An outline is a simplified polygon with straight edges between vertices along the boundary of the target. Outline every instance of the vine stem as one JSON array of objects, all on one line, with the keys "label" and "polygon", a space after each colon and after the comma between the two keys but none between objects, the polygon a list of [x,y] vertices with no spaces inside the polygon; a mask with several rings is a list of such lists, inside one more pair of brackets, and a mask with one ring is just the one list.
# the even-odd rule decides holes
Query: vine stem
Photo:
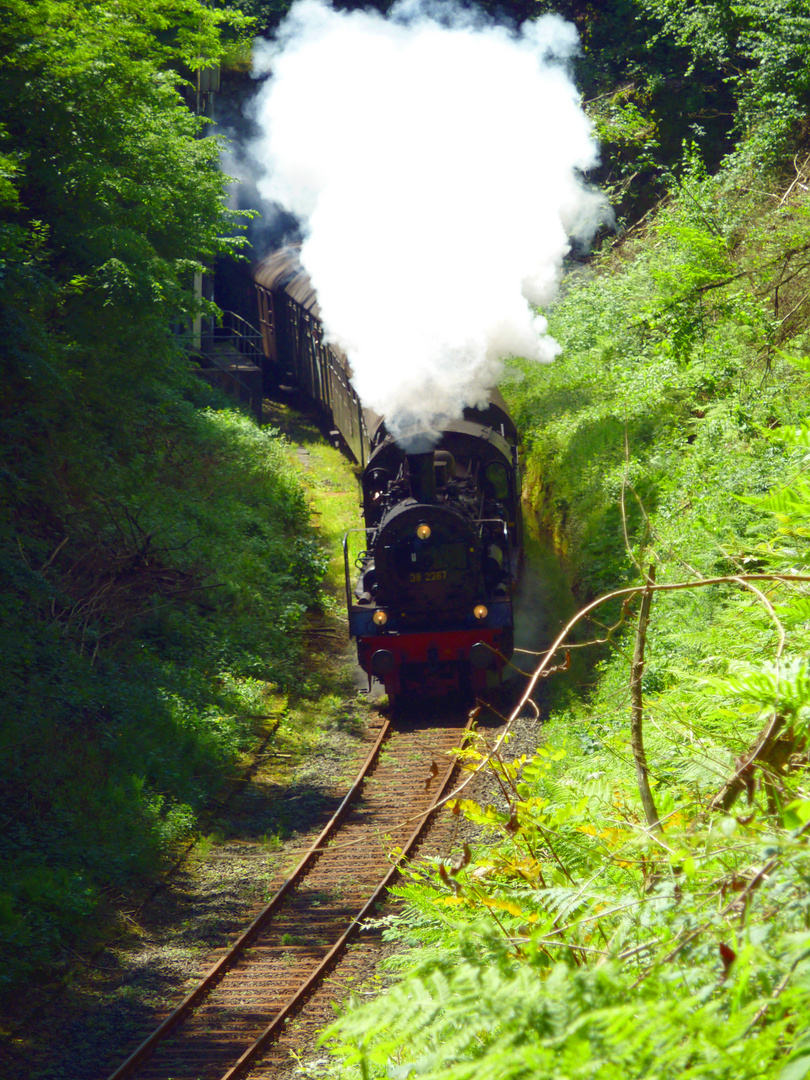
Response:
[{"label": "vine stem", "polygon": [[648,826],[658,834],[663,831],[649,782],[649,773],[643,739],[643,704],[642,681],[646,640],[652,597],[652,587],[655,582],[655,565],[651,564],[647,577],[647,587],[642,595],[630,680],[631,710],[630,741],[635,763],[636,774],[641,800]]},{"label": "vine stem", "polygon": [[762,573],[758,574],[721,576],[693,581],[658,584],[645,584],[612,591],[597,598],[574,615],[559,633],[530,677],[526,687],[489,753],[467,776],[458,787],[439,802],[434,809],[438,809],[450,801],[456,800],[464,789],[471,783],[479,771],[488,764],[489,756],[498,752],[511,730],[513,724],[525,706],[530,701],[540,679],[544,677],[553,658],[575,626],[592,612],[610,600],[621,598],[629,599],[639,594],[688,590],[723,584],[733,584],[745,586],[747,582],[760,581],[782,582],[786,584],[810,582],[810,575],[796,574]]}]

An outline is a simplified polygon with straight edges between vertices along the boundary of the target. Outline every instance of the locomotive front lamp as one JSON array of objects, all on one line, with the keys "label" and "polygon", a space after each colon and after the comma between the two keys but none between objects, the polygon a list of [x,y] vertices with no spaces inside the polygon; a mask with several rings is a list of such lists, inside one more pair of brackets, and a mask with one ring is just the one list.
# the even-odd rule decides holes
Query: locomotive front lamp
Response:
[{"label": "locomotive front lamp", "polygon": [[427,540],[431,535],[431,530],[429,525],[423,523],[419,525],[416,531],[416,534],[419,539],[423,541]]},{"label": "locomotive front lamp", "polygon": [[477,620],[481,620],[485,619],[488,614],[488,610],[486,606],[482,604],[475,606],[473,613]]},{"label": "locomotive front lamp", "polygon": [[387,623],[388,617],[387,613],[383,609],[378,609],[373,616],[373,622],[379,626],[383,626]]}]

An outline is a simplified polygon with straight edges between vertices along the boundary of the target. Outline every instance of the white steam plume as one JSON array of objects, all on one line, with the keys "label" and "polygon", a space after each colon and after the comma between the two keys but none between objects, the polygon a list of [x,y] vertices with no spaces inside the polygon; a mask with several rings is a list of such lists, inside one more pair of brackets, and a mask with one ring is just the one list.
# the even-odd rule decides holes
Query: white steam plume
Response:
[{"label": "white steam plume", "polygon": [[300,258],[317,291],[327,337],[348,353],[355,387],[365,404],[386,415],[390,430],[436,426],[480,400],[502,373],[501,359],[512,354],[549,362],[560,350],[531,306],[552,300],[570,237],[590,233],[606,215],[603,197],[585,187],[577,173],[596,164],[592,131],[564,65],[579,45],[575,28],[557,16],[544,16],[514,32],[447,4],[399,3],[387,18],[369,11],[338,12],[319,0],[297,0],[273,42],[257,49],[257,71],[273,73],[256,98],[256,118],[264,135],[252,150],[267,171],[258,188],[264,198],[281,203],[303,221],[306,235]]}]

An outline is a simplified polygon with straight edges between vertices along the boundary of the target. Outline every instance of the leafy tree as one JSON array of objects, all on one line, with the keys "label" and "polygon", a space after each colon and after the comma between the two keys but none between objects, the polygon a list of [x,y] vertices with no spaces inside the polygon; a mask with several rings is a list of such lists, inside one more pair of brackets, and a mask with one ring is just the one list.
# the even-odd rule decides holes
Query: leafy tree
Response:
[{"label": "leafy tree", "polygon": [[[219,173],[217,141],[201,138],[205,122],[190,111],[182,98],[183,73],[218,60],[224,48],[220,27],[245,23],[191,0],[165,0],[74,3],[63,0],[7,0],[0,25],[0,106],[4,120],[1,226],[6,240],[6,276],[2,293],[6,324],[17,328],[11,339],[20,346],[6,353],[0,418],[9,422],[24,400],[36,400],[39,413],[57,391],[61,410],[75,387],[95,397],[122,386],[170,363],[169,326],[196,310],[192,276],[219,252],[232,248],[231,223],[223,202],[225,178]],[[38,348],[40,366],[47,355],[48,380],[23,342],[47,336],[47,349]],[[30,289],[41,299],[31,311]]]},{"label": "leafy tree", "polygon": [[657,40],[666,35],[689,52],[691,59],[686,75],[693,76],[705,64],[714,65],[733,94],[736,102],[735,126],[739,134],[748,136],[747,154],[761,166],[764,160],[772,162],[804,133],[810,89],[810,16],[805,0],[747,0],[738,4],[726,0],[638,0],[639,7],[648,15],[661,20],[662,30]]}]

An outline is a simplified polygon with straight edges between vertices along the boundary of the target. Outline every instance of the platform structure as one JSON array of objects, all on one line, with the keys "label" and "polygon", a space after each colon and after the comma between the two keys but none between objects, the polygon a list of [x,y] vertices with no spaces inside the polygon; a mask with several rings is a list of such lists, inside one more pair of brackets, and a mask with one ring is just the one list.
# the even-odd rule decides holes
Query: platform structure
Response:
[{"label": "platform structure", "polygon": [[263,358],[261,333],[235,312],[225,311],[223,315],[222,325],[186,344],[189,359],[196,365],[195,370],[202,379],[226,392],[248,407],[258,424],[262,424],[263,370]]}]

